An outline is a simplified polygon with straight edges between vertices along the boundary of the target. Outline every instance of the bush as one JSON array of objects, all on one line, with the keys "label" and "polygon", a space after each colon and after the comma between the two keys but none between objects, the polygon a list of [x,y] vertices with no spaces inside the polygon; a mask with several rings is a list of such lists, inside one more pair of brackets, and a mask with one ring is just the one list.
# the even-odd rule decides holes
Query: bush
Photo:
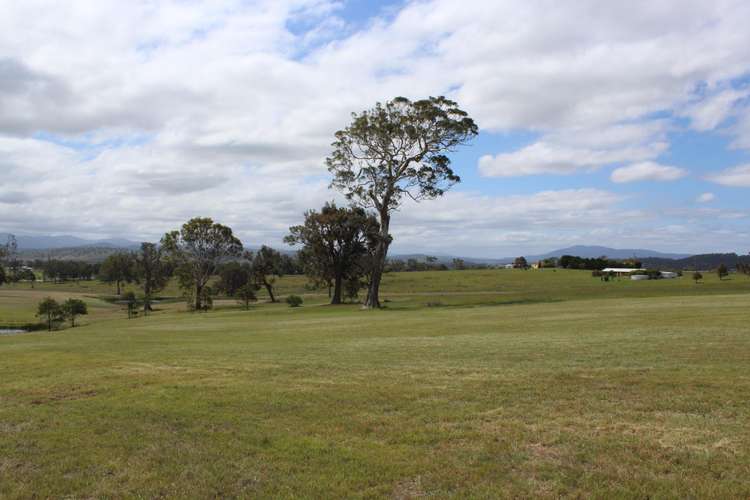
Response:
[{"label": "bush", "polygon": [[294,295],[289,295],[286,299],[287,305],[288,303],[290,307],[298,307],[303,304],[303,300],[300,296]]}]

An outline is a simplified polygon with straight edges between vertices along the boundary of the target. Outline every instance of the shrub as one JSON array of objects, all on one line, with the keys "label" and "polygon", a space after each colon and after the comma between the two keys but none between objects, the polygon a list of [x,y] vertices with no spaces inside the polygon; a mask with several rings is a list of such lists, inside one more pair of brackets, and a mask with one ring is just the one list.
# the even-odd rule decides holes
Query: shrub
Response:
[{"label": "shrub", "polygon": [[303,302],[303,298],[297,295],[289,295],[286,299],[287,305],[288,303],[290,307],[299,307]]}]

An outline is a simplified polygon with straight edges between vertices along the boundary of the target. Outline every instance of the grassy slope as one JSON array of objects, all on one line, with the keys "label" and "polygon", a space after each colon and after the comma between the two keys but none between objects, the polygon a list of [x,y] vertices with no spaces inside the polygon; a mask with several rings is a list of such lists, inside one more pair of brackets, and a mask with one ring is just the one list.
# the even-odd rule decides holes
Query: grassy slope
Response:
[{"label": "grassy slope", "polygon": [[[573,299],[675,296],[687,296],[717,294],[750,293],[750,278],[738,274],[721,281],[713,274],[707,275],[703,283],[696,284],[687,277],[681,279],[635,282],[625,278],[605,283],[583,271],[548,270],[538,271],[496,270],[446,271],[386,274],[383,284],[383,296],[389,308],[420,308],[426,305],[495,305],[560,301]],[[101,296],[114,296],[114,286],[96,281],[79,283],[37,284],[32,291],[27,283],[0,286],[0,325],[23,322],[33,322],[37,301],[49,295],[59,300],[74,296],[86,299]],[[307,289],[304,276],[287,276],[277,280],[276,287],[280,297],[292,293],[302,295],[308,304],[320,304],[326,302],[326,291]],[[177,284],[173,281],[161,294],[167,298],[180,296]],[[160,307],[170,310],[179,309],[179,305],[165,304]],[[268,298],[264,289],[258,292],[259,300],[264,301]],[[135,285],[124,285],[123,290],[139,291]],[[224,305],[234,304],[233,300],[227,300]],[[28,296],[22,292],[34,292]]]},{"label": "grassy slope", "polygon": [[[393,300],[390,311],[361,312],[356,306],[291,308],[264,304],[249,312],[232,310],[196,315],[172,311],[134,320],[95,318],[91,325],[58,333],[0,337],[0,497],[73,496],[415,496],[423,493],[454,496],[543,495],[747,497],[750,471],[750,338],[747,327],[746,279],[695,285],[689,282],[601,283],[581,273],[545,274],[506,273],[496,289],[477,274],[478,285],[459,289],[472,276],[459,273],[392,274],[387,285]],[[487,295],[497,301],[552,301],[499,307],[419,308],[422,300],[484,303]],[[600,295],[622,297],[609,300],[569,300]]]}]

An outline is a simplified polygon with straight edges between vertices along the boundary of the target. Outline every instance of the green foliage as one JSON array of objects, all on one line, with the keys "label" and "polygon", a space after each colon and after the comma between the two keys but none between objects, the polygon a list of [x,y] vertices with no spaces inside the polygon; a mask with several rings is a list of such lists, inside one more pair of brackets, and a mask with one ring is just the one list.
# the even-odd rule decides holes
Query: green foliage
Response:
[{"label": "green foliage", "polygon": [[101,265],[98,276],[101,281],[116,284],[116,292],[118,296],[121,295],[121,283],[131,283],[138,280],[138,276],[135,257],[132,252],[119,252],[108,256]]},{"label": "green foliage", "polygon": [[209,286],[204,286],[200,291],[200,307],[199,311],[205,312],[213,309],[213,289]]},{"label": "green foliage", "polygon": [[138,312],[138,303],[137,298],[134,292],[129,291],[122,295],[122,298],[126,305],[128,319],[131,319],[137,316]]},{"label": "green foliage", "polygon": [[287,304],[291,307],[298,307],[302,305],[303,303],[303,298],[297,295],[289,295],[286,299]]},{"label": "green foliage", "polygon": [[212,276],[217,270],[218,265],[227,258],[239,256],[242,252],[243,246],[239,239],[235,237],[229,227],[216,223],[211,218],[193,218],[184,224],[180,230],[166,233],[162,239],[161,243],[175,267],[182,288],[191,310],[204,310],[203,300],[210,299],[211,295],[204,290]]},{"label": "green foliage", "polygon": [[528,269],[529,265],[526,258],[522,256],[515,258],[515,259],[513,263],[513,267],[517,269]]},{"label": "green foliage", "polygon": [[42,271],[44,280],[52,280],[56,283],[72,280],[90,280],[96,275],[100,273],[100,264],[95,264],[74,260],[42,259],[33,260],[33,268]]},{"label": "green foliage", "polygon": [[235,292],[234,295],[239,303],[245,307],[245,309],[249,309],[251,303],[257,301],[256,292],[258,289],[257,285],[249,281],[247,281],[244,285],[240,286]]},{"label": "green foliage", "polygon": [[171,267],[162,253],[162,250],[156,244],[144,242],[135,258],[137,274],[143,290],[144,296],[144,314],[151,310],[151,302],[155,294],[162,290],[166,285],[171,275]]},{"label": "green foliage", "polygon": [[452,268],[455,270],[465,270],[466,268],[466,264],[464,260],[459,258],[453,258],[452,261]]},{"label": "green foliage", "polygon": [[722,279],[729,275],[729,272],[726,265],[722,263],[723,264],[720,264],[716,271],[719,278]]},{"label": "green foliage", "polygon": [[215,285],[217,291],[228,296],[233,297],[237,295],[238,291],[253,280],[252,268],[249,262],[240,262],[232,261],[220,265],[217,272],[218,280]]},{"label": "green foliage", "polygon": [[[283,276],[283,265],[284,261],[280,252],[272,248],[263,245],[252,258],[252,263],[251,267],[254,280],[257,285],[265,287],[271,302],[276,302],[274,291],[274,285],[277,277]],[[251,258],[249,251],[246,255],[247,260]]]},{"label": "green foliage", "polygon": [[75,320],[77,316],[82,315],[87,315],[88,311],[87,304],[83,300],[74,298],[69,298],[62,304],[61,308],[63,317],[69,319],[71,323],[71,327],[75,327]]},{"label": "green foliage", "polygon": [[363,287],[363,282],[361,276],[349,276],[344,283],[344,293],[346,298],[351,302],[355,302],[358,298],[360,289]]},{"label": "green foliage", "polygon": [[378,237],[379,226],[375,217],[358,207],[340,208],[333,203],[326,203],[320,212],[313,210],[306,212],[304,224],[290,227],[290,233],[284,240],[291,245],[301,244],[300,256],[307,275],[316,285],[333,284],[334,289],[331,304],[341,304],[345,281],[359,281],[368,271],[365,257],[372,252]]},{"label": "green foliage", "polygon": [[46,297],[38,304],[37,311],[37,316],[45,320],[48,327],[48,331],[51,331],[53,327],[64,320],[63,310],[58,302],[50,297]]},{"label": "green foliage", "polygon": [[[388,259],[384,272],[405,272],[428,271],[447,271],[448,268],[445,264],[437,262],[436,257],[425,256],[424,259],[412,258],[408,258],[406,261],[398,259]],[[468,267],[465,262],[464,265]]]}]

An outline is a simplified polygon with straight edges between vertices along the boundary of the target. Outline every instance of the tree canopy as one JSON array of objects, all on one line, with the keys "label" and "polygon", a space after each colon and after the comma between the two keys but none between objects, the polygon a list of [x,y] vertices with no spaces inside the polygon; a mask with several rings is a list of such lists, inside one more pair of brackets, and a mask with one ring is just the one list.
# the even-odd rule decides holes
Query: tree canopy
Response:
[{"label": "tree canopy", "polygon": [[137,274],[135,258],[131,252],[118,252],[106,258],[100,267],[98,277],[102,281],[116,284],[116,292],[118,296],[121,295],[121,286],[122,282],[131,283],[137,280]]},{"label": "tree canopy", "polygon": [[[252,258],[252,263],[251,267],[256,285],[265,287],[271,302],[276,302],[276,298],[274,294],[274,285],[276,278],[283,276],[283,266],[284,260],[280,252],[272,248],[263,245],[255,254]],[[248,251],[247,259],[249,259],[251,255]]]},{"label": "tree canopy", "polygon": [[75,327],[75,320],[78,315],[87,315],[88,313],[87,304],[83,300],[74,298],[69,298],[62,304],[61,308],[62,316],[70,320],[71,324],[71,327]]},{"label": "tree canopy", "polygon": [[144,292],[144,302],[143,309],[145,314],[152,309],[151,304],[154,295],[163,289],[166,285],[171,274],[171,269],[166,260],[162,254],[162,249],[153,243],[144,242],[135,258],[137,274]]},{"label": "tree canopy", "polygon": [[51,331],[54,325],[64,320],[62,308],[58,302],[50,297],[45,297],[38,305],[37,312],[37,316],[44,319],[48,327],[48,331]]},{"label": "tree canopy", "polygon": [[211,218],[193,218],[184,224],[180,230],[176,230],[165,234],[161,242],[163,247],[175,265],[180,279],[180,283],[192,307],[196,310],[202,310],[204,305],[209,299],[206,294],[208,281],[216,271],[218,266],[224,259],[239,256],[243,249],[242,243],[234,235],[231,228],[214,222]]},{"label": "tree canopy", "polygon": [[300,252],[306,273],[316,284],[332,283],[334,288],[331,304],[341,304],[344,282],[349,281],[350,289],[365,272],[362,258],[373,249],[378,237],[379,226],[376,218],[359,207],[346,208],[337,206],[333,203],[326,203],[320,212],[313,210],[306,212],[304,224],[290,227],[290,233],[284,240],[291,245],[303,245]]}]

